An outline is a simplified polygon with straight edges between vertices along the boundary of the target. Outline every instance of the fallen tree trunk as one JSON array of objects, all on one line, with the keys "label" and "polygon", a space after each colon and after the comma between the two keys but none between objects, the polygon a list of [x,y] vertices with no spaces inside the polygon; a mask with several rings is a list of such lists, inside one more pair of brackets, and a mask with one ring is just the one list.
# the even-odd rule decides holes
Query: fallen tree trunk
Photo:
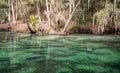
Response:
[{"label": "fallen tree trunk", "polygon": [[79,0],[73,11],[67,21],[63,30],[61,31],[64,32],[65,31],[73,15],[77,8],[80,3],[81,0]]}]

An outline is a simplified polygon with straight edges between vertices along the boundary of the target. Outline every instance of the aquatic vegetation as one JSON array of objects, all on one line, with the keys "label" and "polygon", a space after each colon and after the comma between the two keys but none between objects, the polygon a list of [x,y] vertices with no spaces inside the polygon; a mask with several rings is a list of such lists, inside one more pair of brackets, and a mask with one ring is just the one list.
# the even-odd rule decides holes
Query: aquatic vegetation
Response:
[{"label": "aquatic vegetation", "polygon": [[[115,35],[113,38],[113,35],[105,36],[107,35],[102,36],[92,35],[75,35],[61,36],[57,35],[41,36],[38,37],[37,35],[25,36],[21,37],[20,34],[18,35],[14,35],[14,40],[12,40],[8,39],[7,42],[0,45],[0,72],[7,73],[49,73],[82,73],[100,73],[98,72],[105,73],[118,73],[120,72],[119,69],[120,60],[119,55],[120,55],[119,44],[120,41],[117,39],[120,39],[119,35]],[[112,44],[112,45],[110,44],[111,42]]]}]

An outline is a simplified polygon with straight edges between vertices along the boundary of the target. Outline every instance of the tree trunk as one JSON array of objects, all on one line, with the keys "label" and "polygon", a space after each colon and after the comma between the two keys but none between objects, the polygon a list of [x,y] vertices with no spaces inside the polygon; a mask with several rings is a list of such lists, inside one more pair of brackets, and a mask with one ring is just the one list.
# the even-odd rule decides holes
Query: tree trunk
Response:
[{"label": "tree trunk", "polygon": [[90,6],[90,0],[88,0],[88,10]]},{"label": "tree trunk", "polygon": [[71,14],[73,9],[74,9],[75,5],[75,0],[69,0],[69,16]]},{"label": "tree trunk", "polygon": [[50,13],[48,5],[48,0],[46,0],[46,5],[47,13],[47,17],[49,26],[50,28]]},{"label": "tree trunk", "polygon": [[17,0],[14,2],[16,2],[15,9],[15,18],[17,21],[18,17],[18,8],[17,10],[18,7],[17,2],[18,4]]},{"label": "tree trunk", "polygon": [[40,5],[39,3],[41,2],[38,0],[36,2],[37,12],[37,14],[39,18],[39,23],[41,23],[42,22],[40,14],[40,7],[39,9]]},{"label": "tree trunk", "polygon": [[78,6],[81,0],[79,0],[73,11],[67,21],[63,30],[61,31],[64,32],[65,31],[72,17]]},{"label": "tree trunk", "polygon": [[9,5],[8,14],[8,19],[9,25],[11,20],[11,14],[10,12],[11,8],[10,10],[11,6],[10,8],[11,4],[11,0],[8,0],[8,7]]},{"label": "tree trunk", "polygon": [[22,4],[22,0],[19,0],[21,5],[21,8],[23,12],[25,21],[27,24],[28,28],[31,34],[32,32],[33,34],[37,32],[36,31],[32,29],[32,27],[29,22],[29,18],[26,12],[25,6]]},{"label": "tree trunk", "polygon": [[14,0],[11,0],[11,5],[12,13],[12,17],[13,25],[16,25],[15,15],[14,6]]}]

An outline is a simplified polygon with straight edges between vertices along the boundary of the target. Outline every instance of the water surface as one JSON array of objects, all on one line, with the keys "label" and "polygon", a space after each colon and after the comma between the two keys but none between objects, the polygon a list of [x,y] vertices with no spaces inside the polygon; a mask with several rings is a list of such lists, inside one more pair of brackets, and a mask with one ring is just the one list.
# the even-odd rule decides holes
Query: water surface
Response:
[{"label": "water surface", "polygon": [[43,36],[37,35],[24,34],[16,33],[18,34],[6,33],[0,33],[0,73],[120,73],[120,36],[118,35],[104,35],[100,36],[96,35],[88,35],[84,34],[78,35],[66,35],[68,36],[52,35]]}]

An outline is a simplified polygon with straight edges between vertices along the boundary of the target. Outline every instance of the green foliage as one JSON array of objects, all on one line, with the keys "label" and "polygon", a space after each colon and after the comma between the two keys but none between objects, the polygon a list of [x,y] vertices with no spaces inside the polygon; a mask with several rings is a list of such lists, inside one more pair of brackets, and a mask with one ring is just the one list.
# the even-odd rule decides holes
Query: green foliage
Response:
[{"label": "green foliage", "polygon": [[7,16],[6,15],[4,11],[2,10],[0,10],[0,19],[6,19]]},{"label": "green foliage", "polygon": [[37,31],[39,27],[39,23],[36,23],[36,22],[38,18],[38,16],[36,15],[30,15],[29,19],[30,19],[31,24],[32,22],[32,26],[33,30]]},{"label": "green foliage", "polygon": [[120,28],[120,12],[116,13],[116,16],[114,18],[114,23],[117,31],[118,28]]},{"label": "green foliage", "polygon": [[26,2],[30,4],[34,4],[35,0],[25,0]]},{"label": "green foliage", "polygon": [[64,27],[65,23],[63,21],[59,20],[58,21],[58,27]]},{"label": "green foliage", "polygon": [[9,8],[8,4],[4,2],[0,2],[0,19],[6,19],[7,16],[6,16],[5,12],[7,8]]},{"label": "green foliage", "polygon": [[93,20],[97,20],[95,21],[99,24],[104,24],[102,25],[107,24],[108,20],[106,19],[109,19],[110,12],[112,12],[114,8],[114,5],[110,3],[111,4],[106,4],[106,7],[102,9],[98,12],[96,12],[93,16]]},{"label": "green foliage", "polygon": [[109,11],[108,10],[104,8],[105,9],[100,10],[100,11],[95,13],[93,16],[93,20],[97,20],[96,21],[99,25],[103,24],[107,24],[107,18],[109,15]]},{"label": "green foliage", "polygon": [[104,6],[106,7],[102,9],[98,12],[96,12],[93,16],[93,23],[94,21],[93,25],[94,24],[96,20],[96,24],[98,24],[98,30],[100,33],[100,31],[104,32],[104,26],[109,25],[107,24],[111,21],[111,17],[109,16],[114,15],[111,13],[114,13],[114,9],[116,9],[116,5],[114,5],[110,3],[109,3]]},{"label": "green foliage", "polygon": [[114,18],[114,21],[119,22],[120,20],[120,14],[119,16]]},{"label": "green foliage", "polygon": [[36,15],[30,15],[29,20],[30,18],[30,22],[34,23],[38,18],[38,16]]},{"label": "green foliage", "polygon": [[0,9],[7,8],[9,8],[8,4],[4,2],[0,2]]},{"label": "green foliage", "polygon": [[88,17],[87,13],[88,9],[88,5],[87,0],[82,0],[81,3],[81,5],[79,5],[74,14],[72,20],[77,24],[85,24],[87,21]]}]

